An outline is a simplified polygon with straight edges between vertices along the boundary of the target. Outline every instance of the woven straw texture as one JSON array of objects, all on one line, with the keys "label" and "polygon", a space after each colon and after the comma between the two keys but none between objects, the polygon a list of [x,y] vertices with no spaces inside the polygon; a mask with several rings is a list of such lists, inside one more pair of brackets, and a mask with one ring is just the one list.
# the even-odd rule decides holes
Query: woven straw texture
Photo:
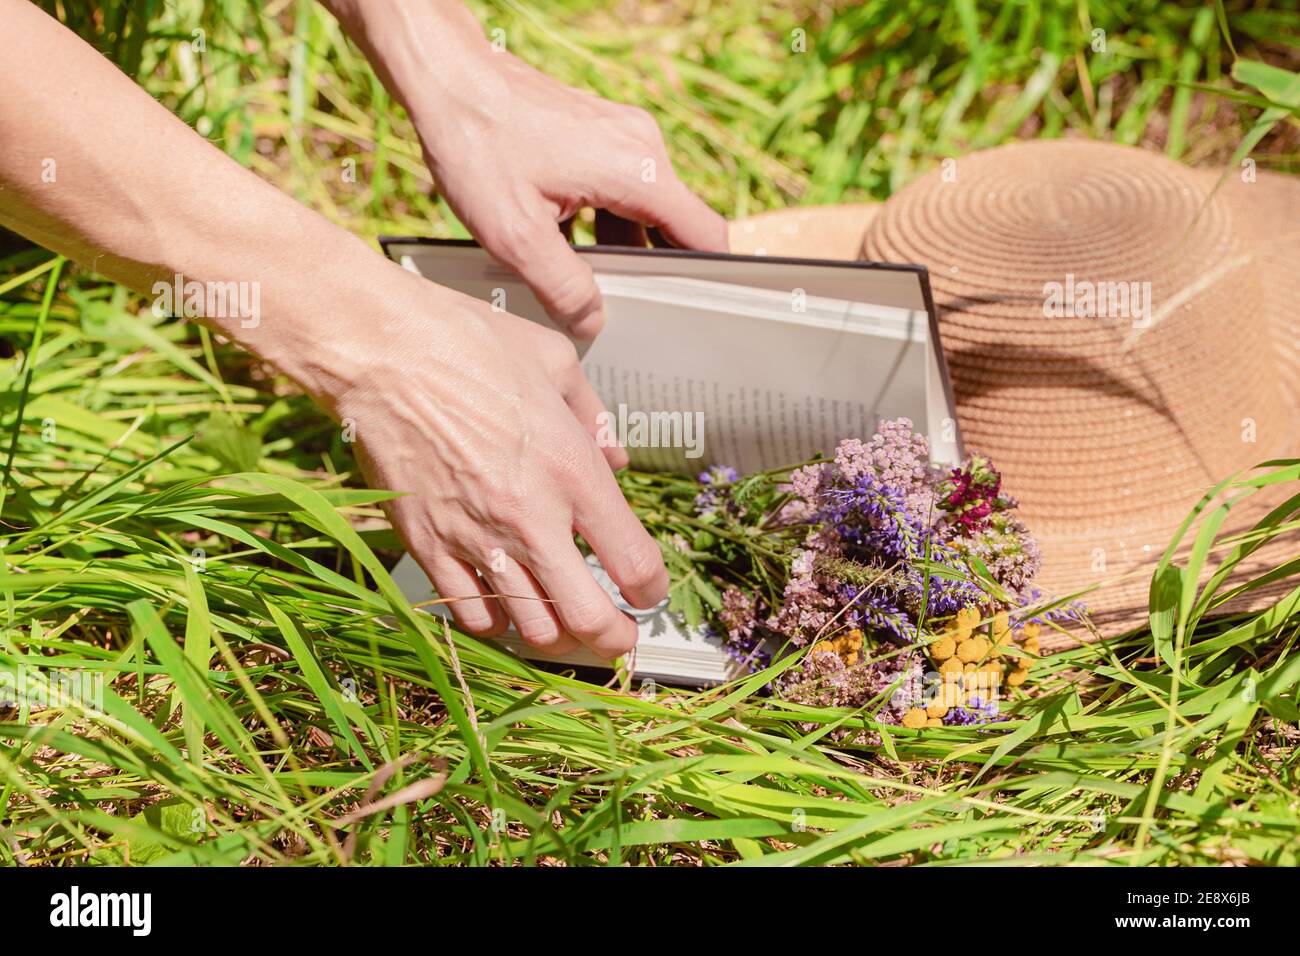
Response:
[{"label": "woven straw texture", "polygon": [[[1043,586],[1061,595],[1105,581],[1084,599],[1101,633],[1115,633],[1140,624],[1146,615],[1150,568],[1199,496],[1214,483],[1265,460],[1295,456],[1300,449],[1300,326],[1294,310],[1300,288],[1300,182],[1263,173],[1254,181],[1189,169],[1159,155],[1115,144],[1036,140],[972,154],[911,184],[866,216],[861,252],[868,259],[928,266],[966,446],[991,456],[1044,550]],[[777,255],[818,255],[841,246],[848,213],[836,206],[821,240],[816,209],[799,210],[797,229],[784,229],[778,214],[760,216],[765,233],[789,238]],[[1248,528],[1277,498],[1260,495],[1231,513],[1223,534]],[[1247,574],[1300,553],[1293,540],[1258,554]],[[1233,611],[1276,597],[1262,592]],[[744,222],[733,225],[733,236],[751,234]],[[1046,308],[1055,289],[1060,309]]]}]

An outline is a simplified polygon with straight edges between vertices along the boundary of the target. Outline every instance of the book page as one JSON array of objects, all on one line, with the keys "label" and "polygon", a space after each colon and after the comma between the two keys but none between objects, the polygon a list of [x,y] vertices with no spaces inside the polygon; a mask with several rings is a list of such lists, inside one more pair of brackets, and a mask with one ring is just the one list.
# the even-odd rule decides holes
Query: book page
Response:
[{"label": "book page", "polygon": [[608,319],[606,328],[583,356],[584,371],[611,413],[611,435],[627,448],[634,465],[643,469],[697,472],[713,464],[729,465],[744,473],[796,464],[818,453],[831,453],[840,438],[869,436],[879,419],[906,415],[924,423],[926,412],[925,317],[912,312],[810,296],[802,288],[786,293],[693,280],[600,275]]},{"label": "book page", "polygon": [[[813,263],[764,262],[739,258],[678,258],[587,252],[605,299],[607,326],[583,355],[584,370],[611,414],[602,437],[625,446],[636,468],[697,473],[712,465],[728,465],[744,472],[783,467],[832,450],[842,437],[869,438],[879,420],[906,416],[931,437],[933,458],[942,463],[956,462],[959,442],[917,274],[907,271]],[[494,306],[555,328],[522,281],[474,247],[409,244],[389,248],[405,267]]]}]

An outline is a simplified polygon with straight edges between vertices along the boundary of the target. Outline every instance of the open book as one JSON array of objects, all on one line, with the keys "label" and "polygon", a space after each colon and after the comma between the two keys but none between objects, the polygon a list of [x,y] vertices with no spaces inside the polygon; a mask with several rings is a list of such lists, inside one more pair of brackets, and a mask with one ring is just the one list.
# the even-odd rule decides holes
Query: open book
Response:
[{"label": "open book", "polygon": [[[592,267],[604,298],[608,324],[582,354],[583,369],[610,412],[603,437],[624,444],[635,468],[696,473],[712,465],[729,465],[743,473],[795,464],[834,447],[844,437],[869,437],[879,420],[907,416],[929,437],[935,462],[956,463],[961,455],[961,443],[926,272],[921,266],[785,259],[597,246],[577,248]],[[508,312],[551,326],[540,305],[520,280],[471,242],[383,237],[383,250],[407,269]],[[633,667],[637,675],[678,683],[710,683],[736,677],[741,664],[728,656],[718,639],[688,632],[662,607],[649,612],[631,610],[593,559],[593,572],[620,606],[636,617],[641,635]],[[413,603],[433,598],[431,585],[409,555],[394,570],[395,581]],[[607,666],[593,655],[577,652],[564,658],[542,658],[577,665]],[[528,657],[529,647],[509,634],[501,640]]]}]

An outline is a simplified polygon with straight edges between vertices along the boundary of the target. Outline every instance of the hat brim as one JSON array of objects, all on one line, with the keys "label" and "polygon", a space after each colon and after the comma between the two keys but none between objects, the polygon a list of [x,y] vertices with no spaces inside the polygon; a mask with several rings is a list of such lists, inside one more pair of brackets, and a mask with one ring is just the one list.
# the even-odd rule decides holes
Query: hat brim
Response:
[{"label": "hat brim", "polygon": [[729,229],[730,251],[735,254],[840,260],[856,260],[860,257],[863,238],[879,208],[876,203],[798,207],[769,211],[731,222]]},{"label": "hat brim", "polygon": [[[1152,575],[1169,544],[1180,531],[1177,525],[1153,525],[1128,538],[1086,529],[1036,536],[1043,559],[1043,568],[1035,582],[1049,597],[1057,599],[1076,594],[1088,613],[1086,625],[1043,632],[1042,646],[1047,652],[1067,648],[1100,636],[1117,636],[1148,624]],[[1216,592],[1227,599],[1214,602],[1211,616],[1245,613],[1267,608],[1296,586],[1291,578],[1261,582],[1238,592],[1242,585],[1265,577],[1270,572],[1300,555],[1300,537],[1292,530],[1266,542],[1239,562]],[[1280,503],[1289,489],[1271,488],[1234,503],[1216,532],[1197,584],[1203,587],[1238,543],[1251,539],[1253,530]],[[1182,535],[1172,563],[1186,568],[1197,535],[1211,511],[1237,493],[1232,491],[1208,506]]]}]

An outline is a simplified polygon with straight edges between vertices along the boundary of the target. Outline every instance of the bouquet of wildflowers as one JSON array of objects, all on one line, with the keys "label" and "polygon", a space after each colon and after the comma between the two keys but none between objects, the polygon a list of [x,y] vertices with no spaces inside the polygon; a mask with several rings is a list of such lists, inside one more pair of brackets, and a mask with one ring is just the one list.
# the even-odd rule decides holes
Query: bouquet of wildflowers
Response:
[{"label": "bouquet of wildflowers", "polygon": [[694,481],[634,473],[623,479],[628,498],[663,544],[673,581],[672,606],[692,625],[708,627],[723,637],[730,652],[755,670],[796,655],[771,686],[776,695],[801,704],[865,709],[879,721],[913,727],[984,723],[998,718],[998,701],[1011,689],[1023,686],[1036,657],[1043,614],[1029,610],[1039,597],[1032,584],[1041,559],[1033,537],[1015,514],[1016,502],[1001,492],[1001,478],[989,460],[976,454],[948,472],[931,465],[927,440],[905,418],[883,423],[870,440],[844,439],[830,459],[743,477],[728,468],[714,467]]}]

